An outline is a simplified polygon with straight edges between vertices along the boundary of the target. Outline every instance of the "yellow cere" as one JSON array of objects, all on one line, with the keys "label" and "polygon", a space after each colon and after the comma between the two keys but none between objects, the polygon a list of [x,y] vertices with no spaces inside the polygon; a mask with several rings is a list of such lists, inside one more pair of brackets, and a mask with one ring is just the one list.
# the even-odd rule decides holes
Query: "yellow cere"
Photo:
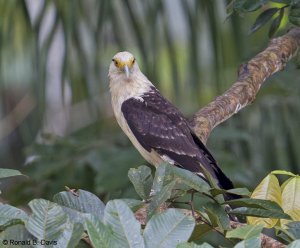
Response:
[{"label": "yellow cere", "polygon": [[135,62],[135,58],[133,58],[127,61],[122,61],[119,59],[112,59],[113,63],[114,61],[115,66],[119,68],[123,68],[126,65],[131,69],[133,66]]}]

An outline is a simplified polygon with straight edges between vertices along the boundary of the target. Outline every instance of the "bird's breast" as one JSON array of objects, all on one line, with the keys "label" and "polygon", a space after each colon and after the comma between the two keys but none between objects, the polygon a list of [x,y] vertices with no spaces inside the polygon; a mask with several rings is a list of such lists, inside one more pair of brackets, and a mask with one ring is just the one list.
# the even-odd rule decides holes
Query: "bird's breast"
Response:
[{"label": "bird's breast", "polygon": [[112,104],[114,113],[117,121],[119,125],[123,131],[127,136],[135,147],[144,158],[146,161],[155,166],[156,166],[160,165],[163,161],[161,157],[156,151],[152,150],[149,152],[145,149],[142,146],[139,142],[135,137],[127,123],[127,122],[121,110],[123,101],[118,101],[121,99],[116,99],[112,98]]}]

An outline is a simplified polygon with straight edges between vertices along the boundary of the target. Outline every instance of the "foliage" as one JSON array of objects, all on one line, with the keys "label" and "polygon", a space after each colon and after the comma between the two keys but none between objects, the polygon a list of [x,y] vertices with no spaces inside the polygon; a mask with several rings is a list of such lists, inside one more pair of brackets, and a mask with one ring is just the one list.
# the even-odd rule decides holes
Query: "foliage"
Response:
[{"label": "foliage", "polygon": [[[273,36],[279,28],[284,17],[286,15],[288,16],[288,20],[293,24],[300,27],[300,0],[261,0],[257,1],[249,0],[232,0],[229,5],[228,10],[232,13],[235,11],[239,13],[243,13],[252,12],[257,10],[262,9],[263,11],[257,18],[250,30],[250,33],[254,33],[272,19],[273,19],[271,25],[269,29],[269,37]],[[278,3],[280,7],[268,7],[268,5],[272,5],[272,3]],[[289,11],[285,11],[286,8]]]},{"label": "foliage", "polygon": [[[297,0],[234,0],[229,7],[233,14],[225,21],[224,1],[199,0],[181,1],[92,0],[88,1],[4,1],[0,2],[0,106],[1,117],[0,148],[0,158],[4,167],[19,168],[30,178],[20,177],[19,184],[9,179],[4,182],[9,191],[3,189],[4,198],[17,207],[29,201],[35,212],[30,215],[25,207],[19,209],[7,204],[1,206],[0,217],[1,235],[17,240],[34,239],[28,228],[39,237],[44,234],[32,229],[31,223],[39,223],[49,207],[49,218],[55,213],[59,219],[53,226],[53,234],[63,246],[74,247],[81,237],[80,246],[88,246],[87,232],[93,244],[105,245],[112,232],[111,227],[102,222],[105,210],[104,202],[121,197],[133,212],[146,204],[150,205],[148,209],[149,221],[156,216],[160,205],[165,201],[173,207],[181,209],[189,205],[191,189],[202,193],[195,193],[195,212],[202,216],[203,223],[196,223],[190,241],[201,243],[207,234],[217,233],[224,242],[239,242],[233,238],[226,238],[229,228],[229,219],[220,195],[224,190],[213,188],[189,173],[163,167],[153,176],[149,174],[150,169],[135,169],[140,179],[145,181],[134,182],[135,176],[128,176],[134,184],[135,193],[126,175],[130,167],[142,163],[140,157],[113,122],[107,92],[107,68],[113,54],[120,50],[130,50],[136,55],[143,71],[160,89],[171,100],[188,116],[229,87],[236,78],[237,65],[246,61],[266,46],[266,22],[271,22],[269,36],[284,28],[287,21],[299,26],[299,5]],[[298,73],[291,63],[285,71],[269,79],[268,87],[263,88],[252,107],[218,127],[211,136],[209,146],[222,167],[240,187],[253,187],[261,177],[270,171],[280,168],[295,172],[299,171],[300,159],[298,138],[300,134],[299,123],[300,110]],[[286,217],[281,209],[290,214],[293,219],[297,219],[296,205],[278,205],[248,199],[249,191],[242,189],[233,189],[235,193],[244,197],[240,202],[229,203],[238,207],[232,211],[242,217],[251,215],[273,218]],[[299,223],[281,219],[278,223],[287,227],[273,226],[279,236],[288,243],[299,238]],[[260,241],[256,235],[240,241],[238,247],[255,247]],[[59,192],[52,201],[38,200],[42,198],[50,199],[65,186],[89,190],[97,195],[81,190]],[[49,123],[65,130],[61,133],[43,133]],[[47,102],[52,99],[59,110],[50,116],[46,113],[52,106]],[[255,24],[256,33],[247,38],[246,33],[250,22]],[[211,247],[207,244],[201,245],[184,242],[177,247]],[[57,92],[51,83],[51,75],[55,74],[52,65],[60,71],[55,79]],[[286,191],[298,185],[297,179],[292,179]],[[41,228],[48,231],[51,218]],[[61,54],[61,63],[52,62]],[[36,15],[32,15],[31,8],[37,10]],[[29,93],[31,101],[24,103]],[[139,195],[142,200],[131,199]],[[103,236],[97,237],[100,228]],[[247,18],[239,18],[247,12]],[[5,171],[12,175],[17,171]],[[61,214],[62,209],[68,218]],[[61,223],[63,230],[56,224]],[[59,42],[59,50],[55,45]],[[289,202],[288,196],[284,201]]]},{"label": "foliage", "polygon": [[[247,219],[249,224],[262,225],[265,227],[270,228],[274,227],[276,225],[282,228],[286,228],[286,224],[292,221],[300,221],[300,177],[290,172],[277,170],[272,172],[264,178],[260,184],[256,187],[251,196],[251,198],[256,199],[270,200],[275,203],[276,203],[282,208],[284,212],[290,216],[292,220],[282,219],[281,218],[280,222],[278,218],[275,219],[265,218],[264,219],[260,218],[248,217]],[[283,175],[291,177],[283,183],[280,187],[277,177],[274,175]]]},{"label": "foliage", "polygon": [[[128,50],[135,54],[142,70],[165,95],[188,116],[229,87],[236,79],[237,67],[263,49],[267,41],[265,27],[260,28],[255,34],[247,37],[247,32],[257,15],[267,8],[282,8],[282,4],[270,1],[243,1],[245,6],[256,2],[260,8],[243,18],[234,11],[233,15],[226,19],[225,6],[228,1],[195,0],[153,1],[119,0],[37,1],[0,1],[0,65],[0,101],[1,127],[0,142],[0,158],[5,168],[16,168],[30,176],[30,180],[16,185],[5,197],[14,204],[24,204],[34,196],[49,199],[65,185],[75,188],[84,188],[100,195],[106,199],[135,196],[128,178],[117,176],[125,174],[131,166],[142,164],[142,160],[126,139],[111,115],[107,79],[107,70],[113,54],[120,50]],[[298,117],[300,113],[298,74],[293,64],[289,64],[286,71],[279,73],[270,79],[267,87],[263,87],[254,104],[218,127],[211,135],[208,146],[226,173],[232,175],[234,183],[254,187],[258,180],[258,176],[279,168],[297,172],[300,164]],[[279,29],[285,28],[288,6]],[[56,112],[48,115],[53,106],[48,101],[53,102]],[[56,127],[54,131],[46,129],[50,125]],[[52,61],[60,57],[59,63]]]},{"label": "foliage", "polygon": [[[274,175],[283,174],[292,177],[282,185],[282,195],[284,199],[284,189],[295,183],[293,180],[300,177],[284,171],[275,171],[266,177],[254,191],[251,198],[242,198],[230,201],[226,201],[218,194],[223,193],[219,188],[211,187],[201,178],[188,171],[163,163],[156,171],[153,180],[150,171],[144,166],[129,170],[128,175],[143,201],[132,199],[119,199],[111,200],[104,204],[96,195],[84,190],[70,190],[61,192],[55,195],[52,201],[41,199],[33,199],[27,204],[31,209],[30,213],[6,204],[0,204],[0,227],[2,231],[0,237],[2,244],[6,244],[7,240],[29,240],[27,244],[49,245],[46,247],[90,247],[91,243],[95,247],[116,248],[120,247],[151,248],[198,248],[213,247],[206,243],[200,245],[194,244],[202,237],[209,232],[216,232],[236,247],[260,247],[260,235],[266,222],[252,221],[249,216],[255,216],[263,219],[270,218],[283,221],[291,217],[284,213],[287,205],[282,204],[282,208],[274,201],[273,194],[266,185],[275,180]],[[293,247],[299,237],[300,222],[286,222],[281,226],[277,225],[276,229],[279,236]],[[247,216],[249,224],[233,229],[229,223],[231,214]],[[149,220],[143,226],[136,218],[134,213],[139,209],[145,209]],[[193,200],[202,199],[202,203],[183,201],[189,193],[193,193]],[[295,221],[299,219],[289,207],[286,211]],[[228,204],[233,207],[239,207],[231,210],[223,206]],[[240,192],[244,194],[246,190],[237,189],[230,192]],[[292,194],[296,202],[300,194]],[[162,203],[169,207],[161,209]],[[254,199],[263,195],[265,199]],[[211,192],[218,192],[214,197]],[[133,174],[139,175],[133,178]]]}]

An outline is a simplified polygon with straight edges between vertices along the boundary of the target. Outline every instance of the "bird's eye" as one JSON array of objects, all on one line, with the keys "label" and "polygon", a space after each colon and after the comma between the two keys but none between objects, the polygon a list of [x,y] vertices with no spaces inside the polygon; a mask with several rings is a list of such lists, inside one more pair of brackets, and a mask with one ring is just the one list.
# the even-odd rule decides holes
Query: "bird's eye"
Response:
[{"label": "bird's eye", "polygon": [[113,59],[112,60],[114,63],[117,68],[119,64],[117,60]]},{"label": "bird's eye", "polygon": [[136,60],[135,58],[134,58],[131,63],[132,67],[133,66]]}]

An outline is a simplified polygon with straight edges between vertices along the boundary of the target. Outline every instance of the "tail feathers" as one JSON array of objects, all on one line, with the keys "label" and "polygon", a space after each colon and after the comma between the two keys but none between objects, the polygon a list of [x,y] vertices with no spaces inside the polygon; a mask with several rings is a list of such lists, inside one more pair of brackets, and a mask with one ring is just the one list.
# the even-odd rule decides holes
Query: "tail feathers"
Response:
[{"label": "tail feathers", "polygon": [[[213,167],[215,168],[214,169],[215,173],[218,183],[219,187],[226,190],[229,190],[234,188],[234,186],[232,182],[223,172],[217,165]],[[225,201],[237,199],[241,198],[241,196],[233,194],[227,193],[225,193],[224,196]]]},{"label": "tail feathers", "polygon": [[[192,136],[194,141],[200,149],[203,155],[205,155],[200,158],[200,162],[208,171],[217,181],[219,187],[226,190],[233,189],[234,187],[233,183],[232,182],[224,173],[217,164],[217,162],[216,161],[208,150],[198,137],[192,132]],[[240,196],[228,193],[227,192],[224,196],[225,200],[231,200],[241,198]]]}]

